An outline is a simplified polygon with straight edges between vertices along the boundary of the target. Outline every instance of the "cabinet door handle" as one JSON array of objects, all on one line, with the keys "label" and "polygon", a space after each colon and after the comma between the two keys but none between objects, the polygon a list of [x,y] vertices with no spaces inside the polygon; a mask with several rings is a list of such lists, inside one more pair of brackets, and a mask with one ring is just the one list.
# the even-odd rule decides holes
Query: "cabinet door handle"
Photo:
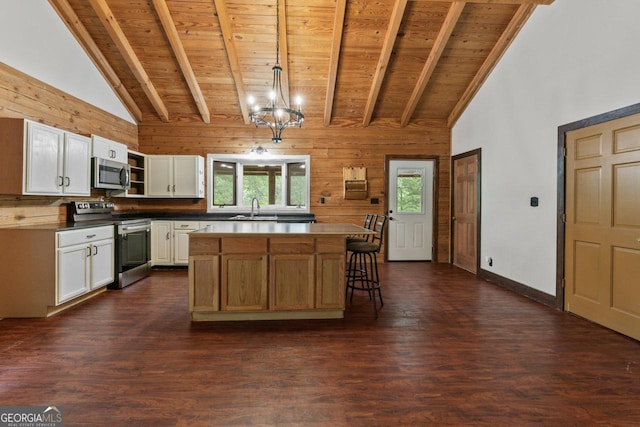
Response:
[{"label": "cabinet door handle", "polygon": [[171,190],[171,185],[168,185],[167,188],[167,192],[170,192]]},{"label": "cabinet door handle", "polygon": [[59,182],[58,186],[63,186],[64,179],[63,176],[58,176],[59,180]]},{"label": "cabinet door handle", "polygon": [[93,255],[97,255],[98,253],[98,247],[96,246],[94,246],[94,251]]},{"label": "cabinet door handle", "polygon": [[71,186],[70,185],[70,179],[69,177],[65,177],[66,184],[64,185],[67,187]]},{"label": "cabinet door handle", "polygon": [[167,232],[166,235],[166,240],[170,240],[170,232]]},{"label": "cabinet door handle", "polygon": [[89,234],[91,235],[86,235],[87,240],[88,239],[92,238],[96,236],[96,234]]},{"label": "cabinet door handle", "polygon": [[86,258],[89,258],[91,255],[91,247],[87,247]]},{"label": "cabinet door handle", "polygon": [[175,192],[175,187],[176,187],[174,183],[173,188],[173,192]]},{"label": "cabinet door handle", "polygon": [[184,228],[186,228],[190,225],[183,224],[179,227]]}]

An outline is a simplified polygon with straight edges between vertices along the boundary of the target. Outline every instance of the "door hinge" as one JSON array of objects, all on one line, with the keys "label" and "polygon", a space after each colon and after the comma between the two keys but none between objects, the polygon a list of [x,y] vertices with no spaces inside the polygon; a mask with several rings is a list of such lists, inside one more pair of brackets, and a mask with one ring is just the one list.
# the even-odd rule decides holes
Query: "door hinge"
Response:
[{"label": "door hinge", "polygon": [[561,284],[562,289],[566,288],[565,287],[565,279],[563,278],[562,277]]},{"label": "door hinge", "polygon": [[567,158],[566,157],[567,153],[566,147],[565,145],[562,149],[563,157]]},{"label": "door hinge", "polygon": [[565,223],[566,223],[566,215],[564,212],[562,215],[562,222]]}]

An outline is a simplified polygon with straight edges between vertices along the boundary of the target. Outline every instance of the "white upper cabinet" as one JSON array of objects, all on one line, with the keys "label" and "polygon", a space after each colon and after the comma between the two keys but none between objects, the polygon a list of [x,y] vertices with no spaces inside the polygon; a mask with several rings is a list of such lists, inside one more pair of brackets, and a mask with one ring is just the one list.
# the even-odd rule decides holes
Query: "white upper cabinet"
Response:
[{"label": "white upper cabinet", "polygon": [[64,132],[58,129],[26,120],[25,160],[24,169],[24,194],[47,194],[56,195],[61,193],[64,185],[63,166],[63,136]]},{"label": "white upper cabinet", "polygon": [[127,163],[128,157],[127,145],[96,135],[92,135],[92,157],[96,157],[115,161],[123,163]]},{"label": "white upper cabinet", "polygon": [[204,158],[200,156],[178,155],[180,156],[173,156],[173,178],[174,182],[173,197],[189,197],[204,198]]},{"label": "white upper cabinet", "polygon": [[67,195],[90,195],[90,170],[91,172],[90,163],[90,138],[76,134],[64,133],[64,158],[63,162],[64,174],[64,178],[63,193]]},{"label": "white upper cabinet", "polygon": [[25,120],[26,136],[24,143],[23,194],[38,195],[71,195],[86,196],[90,195],[90,140],[86,137],[64,132],[56,128]]},{"label": "white upper cabinet", "polygon": [[172,197],[173,173],[173,156],[155,155],[148,155],[146,159],[147,179],[147,197]]},{"label": "white upper cabinet", "polygon": [[146,157],[147,182],[147,197],[191,198],[204,198],[204,158],[201,156],[189,155],[151,155]]}]

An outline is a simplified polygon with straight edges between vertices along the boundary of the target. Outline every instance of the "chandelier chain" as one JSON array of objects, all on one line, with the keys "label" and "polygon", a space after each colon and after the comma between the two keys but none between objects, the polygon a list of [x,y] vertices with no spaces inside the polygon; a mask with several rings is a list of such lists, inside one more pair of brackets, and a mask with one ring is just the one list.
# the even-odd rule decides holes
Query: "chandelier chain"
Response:
[{"label": "chandelier chain", "polygon": [[279,65],[279,36],[280,32],[279,19],[279,6],[280,0],[276,0],[276,65]]}]

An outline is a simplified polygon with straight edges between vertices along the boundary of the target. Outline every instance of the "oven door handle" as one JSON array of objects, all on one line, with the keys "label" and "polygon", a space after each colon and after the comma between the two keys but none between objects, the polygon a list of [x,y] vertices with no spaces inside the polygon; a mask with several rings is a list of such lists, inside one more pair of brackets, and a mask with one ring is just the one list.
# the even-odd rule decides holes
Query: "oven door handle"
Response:
[{"label": "oven door handle", "polygon": [[148,225],[143,225],[139,226],[123,226],[122,229],[122,233],[123,235],[135,232],[142,231],[150,231],[150,226]]}]

